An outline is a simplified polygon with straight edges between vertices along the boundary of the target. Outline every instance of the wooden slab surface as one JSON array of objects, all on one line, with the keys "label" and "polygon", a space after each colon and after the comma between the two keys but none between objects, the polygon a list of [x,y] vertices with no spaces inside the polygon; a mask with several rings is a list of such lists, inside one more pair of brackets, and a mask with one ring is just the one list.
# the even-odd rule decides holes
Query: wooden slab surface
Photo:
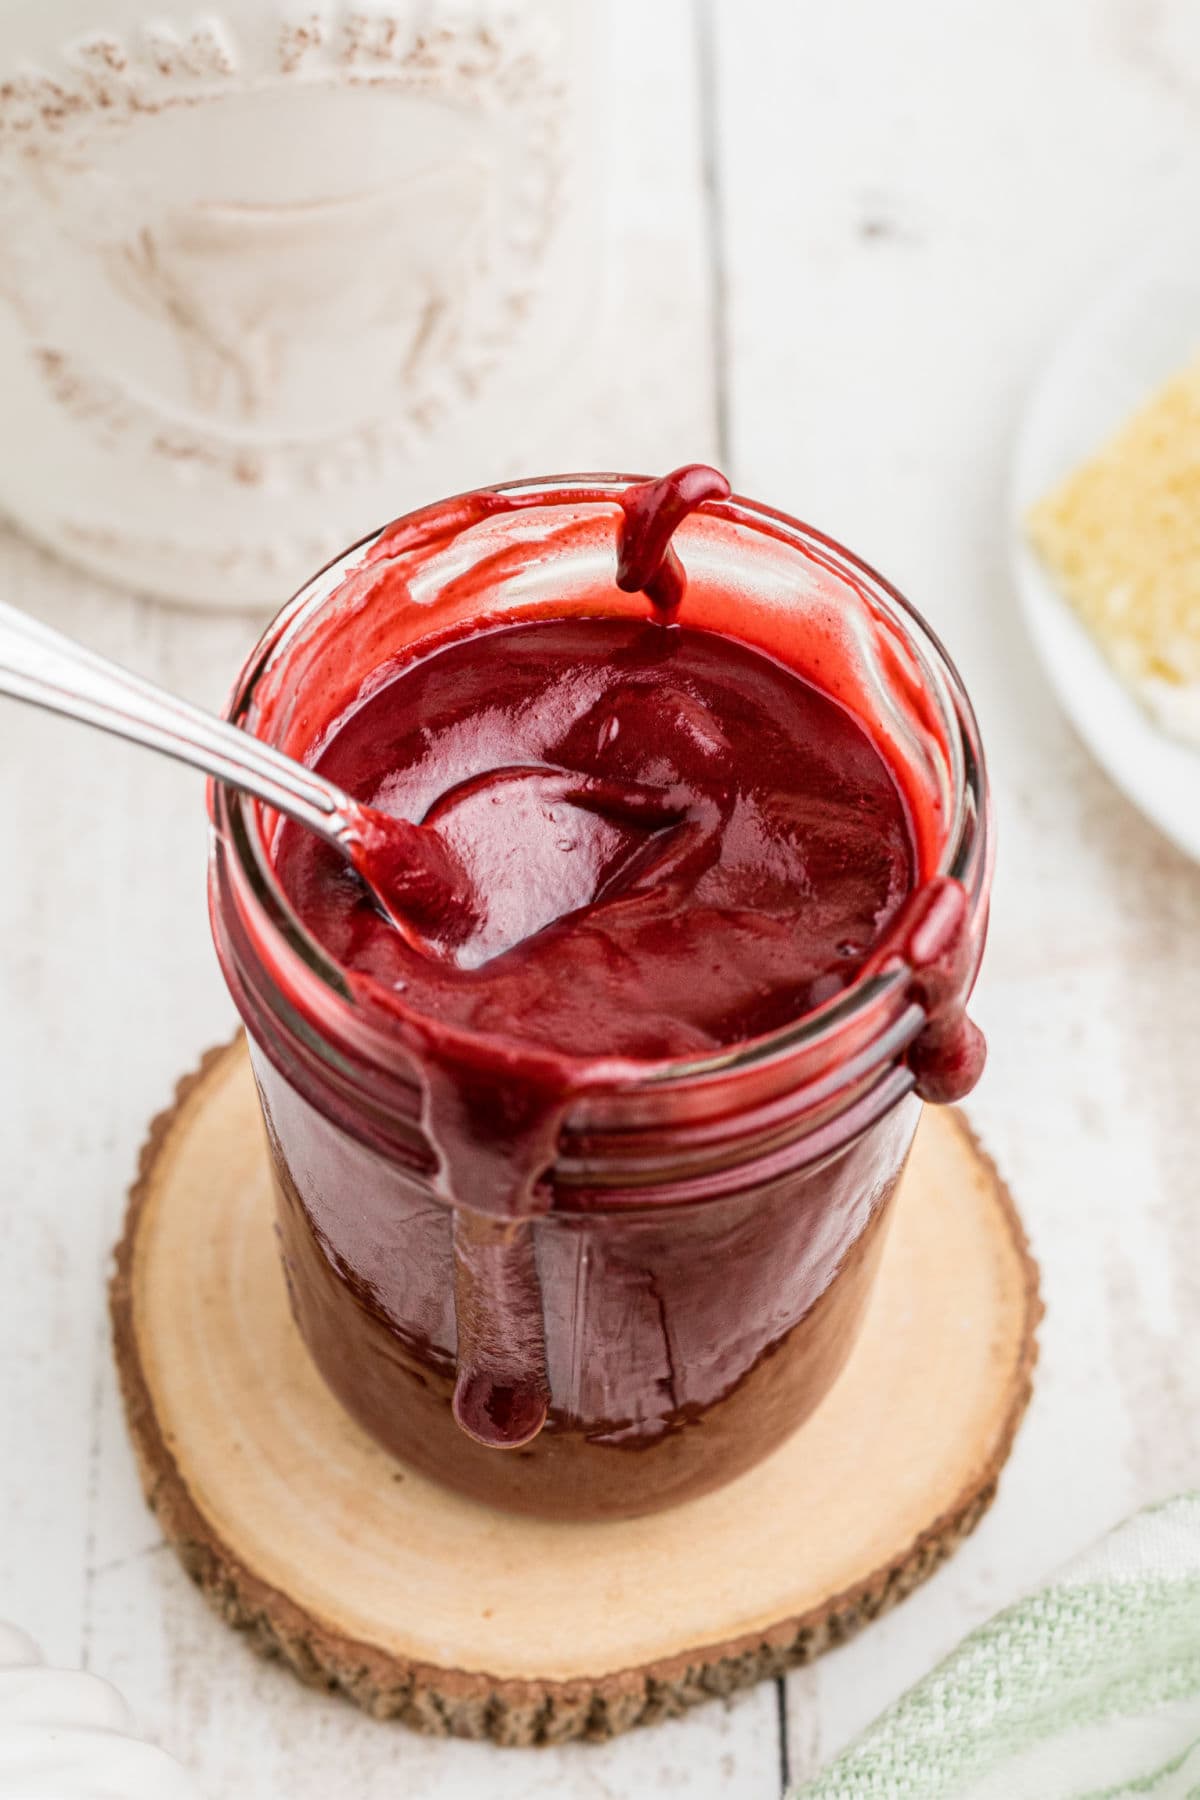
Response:
[{"label": "wooden slab surface", "polygon": [[242,1042],[212,1053],[150,1130],[111,1289],[116,1356],[147,1497],[190,1573],[226,1618],[312,1683],[342,1690],[366,1709],[427,1730],[521,1744],[611,1735],[809,1660],[906,1595],[954,1549],[987,1509],[1030,1391],[1038,1314],[1037,1273],[1010,1197],[959,1114],[926,1109],[863,1336],[835,1390],[800,1432],[764,1463],[717,1493],[644,1520],[563,1525],[493,1513],[433,1485],[390,1459],[341,1411],[312,1367],[289,1314],[272,1228],[272,1201],[254,1085]]}]

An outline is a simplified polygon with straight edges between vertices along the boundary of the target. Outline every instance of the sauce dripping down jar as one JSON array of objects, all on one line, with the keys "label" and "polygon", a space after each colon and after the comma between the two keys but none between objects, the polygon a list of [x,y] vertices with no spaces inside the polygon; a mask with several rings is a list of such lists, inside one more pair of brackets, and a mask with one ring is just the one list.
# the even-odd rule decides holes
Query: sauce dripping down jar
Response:
[{"label": "sauce dripping down jar", "polygon": [[[281,1248],[294,1314],[310,1353],[335,1395],[387,1449],[433,1478],[491,1505],[563,1519],[638,1515],[702,1493],[753,1465],[800,1425],[835,1381],[860,1328],[922,1100],[956,1098],[978,1073],[982,1046],[962,1013],[984,947],[991,862],[987,783],[974,715],[954,668],[919,616],[882,579],[838,545],[783,515],[709,489],[704,503],[675,522],[670,554],[685,572],[687,625],[733,638],[792,670],[856,719],[888,766],[908,808],[916,867],[914,891],[850,985],[781,1028],[709,1055],[666,1061],[591,1058],[577,1081],[553,1056],[457,1037],[378,997],[310,931],[278,873],[279,821],[256,803],[216,789],[209,901],[219,958],[248,1030],[275,1176]],[[464,496],[403,518],[328,567],[283,610],[246,664],[229,715],[291,754],[308,759],[379,674],[458,632],[555,619],[645,620],[647,601],[615,585],[631,477],[552,478]],[[446,1178],[445,1118],[466,1112]]]}]

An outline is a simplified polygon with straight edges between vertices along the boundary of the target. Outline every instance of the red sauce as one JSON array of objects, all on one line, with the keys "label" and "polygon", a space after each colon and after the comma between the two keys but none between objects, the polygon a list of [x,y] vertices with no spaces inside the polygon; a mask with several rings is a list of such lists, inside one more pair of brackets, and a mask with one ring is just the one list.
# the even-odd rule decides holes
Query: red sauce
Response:
[{"label": "red sauce", "polygon": [[717,634],[595,617],[521,623],[463,637],[407,665],[337,725],[318,760],[320,771],[380,812],[429,826],[459,861],[468,924],[421,950],[392,928],[363,881],[320,839],[292,825],[278,848],[279,873],[307,926],[344,968],[370,978],[421,1016],[579,1058],[681,1059],[703,1055],[783,1027],[839,992],[854,979],[914,884],[914,853],[903,801],[891,773],[861,727],[835,703],[765,655]]}]

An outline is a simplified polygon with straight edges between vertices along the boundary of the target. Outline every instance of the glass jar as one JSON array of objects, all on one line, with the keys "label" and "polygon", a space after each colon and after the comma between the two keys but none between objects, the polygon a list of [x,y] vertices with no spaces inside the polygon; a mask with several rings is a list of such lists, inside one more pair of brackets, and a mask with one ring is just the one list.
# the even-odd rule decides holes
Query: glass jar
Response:
[{"label": "glass jar", "polygon": [[[210,908],[221,967],[247,1027],[275,1177],[282,1258],[298,1328],[327,1384],[362,1425],[406,1464],[489,1505],[565,1519],[638,1515],[707,1491],[759,1461],[802,1422],[829,1389],[853,1347],[885,1241],[891,1202],[919,1117],[920,1048],[937,1029],[934,987],[901,943],[880,954],[845,991],[790,1027],[695,1063],[646,1063],[642,1077],[601,1083],[573,1101],[541,1185],[545,1210],[522,1220],[497,1217],[485,1195],[442,1199],[435,1152],[423,1129],[421,1050],[304,929],[273,872],[275,814],[226,788],[214,789]],[[991,869],[988,793],[976,722],[958,676],[936,639],[904,599],[850,553],[800,523],[736,497],[688,517],[673,540],[687,573],[686,622],[728,632],[790,665],[857,715],[885,754],[910,804],[921,881],[953,883],[964,910],[953,985],[964,1002],[982,955]],[[336,719],[371,675],[433,638],[481,619],[481,578],[489,621],[587,612],[642,617],[646,603],[613,585],[620,498],[631,476],[551,478],[455,499],[401,520],[331,564],[281,612],[245,665],[229,717],[294,755],[312,754],[317,722]],[[469,1422],[481,1393],[512,1447],[482,1441]]]},{"label": "glass jar", "polygon": [[0,6],[0,378],[6,428],[0,442],[0,510],[57,553],[114,582],[193,606],[269,610],[327,557],[396,507],[489,471],[490,446],[535,443],[585,339],[603,262],[600,105],[610,10],[579,0],[381,0],[329,7],[283,0],[208,0],[202,8],[161,6],[154,0],[23,0]]}]

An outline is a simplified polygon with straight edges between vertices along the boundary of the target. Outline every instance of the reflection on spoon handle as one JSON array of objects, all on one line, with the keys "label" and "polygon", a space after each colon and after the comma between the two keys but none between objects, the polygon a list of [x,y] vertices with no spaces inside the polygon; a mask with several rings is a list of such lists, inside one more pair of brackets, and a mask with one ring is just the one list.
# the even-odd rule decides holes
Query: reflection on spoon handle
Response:
[{"label": "reflection on spoon handle", "polygon": [[0,602],[0,692],[76,719],[179,759],[265,802],[342,848],[346,831],[361,809],[341,789],[253,736],[111,662],[15,608]]}]

